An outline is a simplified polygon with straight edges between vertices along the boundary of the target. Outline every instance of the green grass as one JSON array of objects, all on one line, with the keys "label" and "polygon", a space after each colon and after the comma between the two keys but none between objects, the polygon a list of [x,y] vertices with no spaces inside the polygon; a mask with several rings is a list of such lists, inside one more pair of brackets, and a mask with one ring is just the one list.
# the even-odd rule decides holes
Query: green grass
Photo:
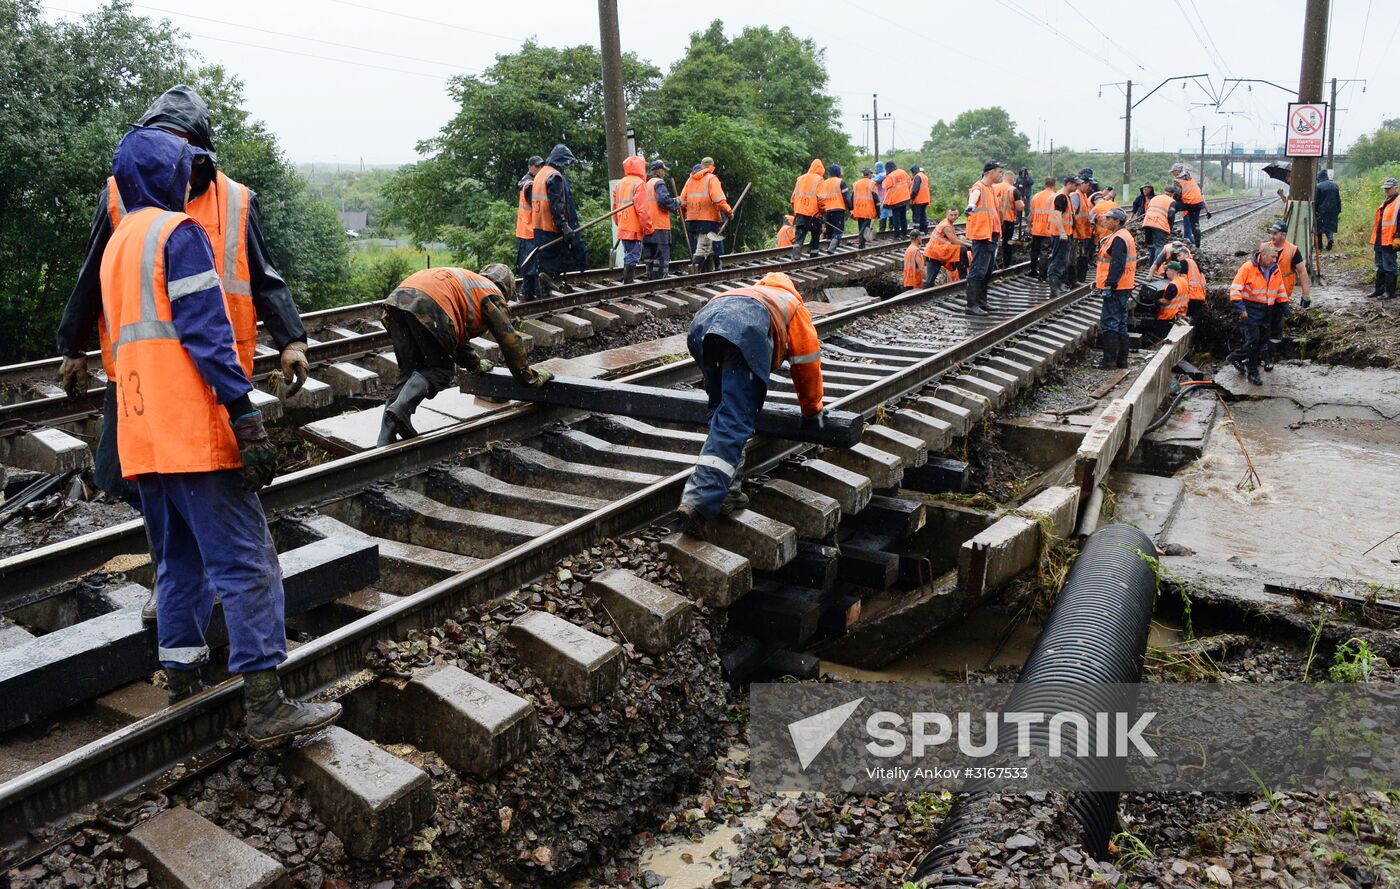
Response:
[{"label": "green grass", "polygon": [[1374,253],[1369,241],[1375,211],[1385,196],[1379,184],[1388,177],[1400,177],[1400,162],[1376,168],[1358,176],[1349,176],[1338,180],[1342,203],[1342,211],[1339,221],[1335,247],[1347,255],[1340,263],[1350,268],[1369,269],[1374,267]]}]

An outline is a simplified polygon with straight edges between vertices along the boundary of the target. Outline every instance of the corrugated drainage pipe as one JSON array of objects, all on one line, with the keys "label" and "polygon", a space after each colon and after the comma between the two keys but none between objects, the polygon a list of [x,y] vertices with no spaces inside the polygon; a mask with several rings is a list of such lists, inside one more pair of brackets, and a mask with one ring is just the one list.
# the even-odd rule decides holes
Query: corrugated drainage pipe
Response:
[{"label": "corrugated drainage pipe", "polygon": [[[1150,537],[1134,526],[1119,524],[1102,528],[1087,539],[1007,702],[1006,711],[1051,711],[1110,712],[1126,705],[1114,687],[1141,681],[1143,660],[1156,589],[1155,569],[1143,556],[1156,552]],[[958,875],[952,867],[970,840],[994,819],[978,805],[993,794],[985,783],[971,782],[951,810],[931,848],[914,872],[916,882],[940,876],[942,885],[974,885],[985,877]],[[1097,858],[1107,854],[1119,793],[1098,791],[1072,793],[1068,808],[1084,830],[1086,848]],[[1114,772],[1122,773],[1120,760],[1086,759],[1071,761],[1086,783],[1099,786],[1114,785]]]}]

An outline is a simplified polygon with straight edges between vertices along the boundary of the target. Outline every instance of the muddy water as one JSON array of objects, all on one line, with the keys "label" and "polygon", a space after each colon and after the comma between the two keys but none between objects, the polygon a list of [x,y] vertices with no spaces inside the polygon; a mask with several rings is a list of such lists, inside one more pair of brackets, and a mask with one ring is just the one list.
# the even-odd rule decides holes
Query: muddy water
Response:
[{"label": "muddy water", "polygon": [[[1247,472],[1247,463],[1226,423],[1217,428],[1202,460],[1182,475],[1187,490],[1180,510],[1165,537],[1196,550],[1197,558],[1232,559],[1293,575],[1354,578],[1386,585],[1400,583],[1400,534],[1400,497],[1400,424],[1377,418],[1369,403],[1316,405],[1305,410],[1290,396],[1233,405],[1237,425],[1263,485],[1251,492],[1236,487]],[[1377,371],[1377,392],[1384,392],[1397,375]]]}]

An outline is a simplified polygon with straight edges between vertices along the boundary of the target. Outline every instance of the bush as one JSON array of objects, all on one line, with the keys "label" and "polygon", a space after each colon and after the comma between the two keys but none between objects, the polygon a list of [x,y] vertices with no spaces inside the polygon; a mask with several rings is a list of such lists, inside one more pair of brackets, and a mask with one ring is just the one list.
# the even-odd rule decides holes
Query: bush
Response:
[{"label": "bush", "polygon": [[1380,184],[1388,177],[1400,178],[1400,161],[1375,168],[1361,175],[1344,177],[1338,181],[1342,203],[1342,210],[1338,226],[1337,243],[1339,248],[1353,256],[1352,264],[1358,267],[1370,267],[1373,262],[1373,249],[1369,242],[1376,209],[1385,197]]}]

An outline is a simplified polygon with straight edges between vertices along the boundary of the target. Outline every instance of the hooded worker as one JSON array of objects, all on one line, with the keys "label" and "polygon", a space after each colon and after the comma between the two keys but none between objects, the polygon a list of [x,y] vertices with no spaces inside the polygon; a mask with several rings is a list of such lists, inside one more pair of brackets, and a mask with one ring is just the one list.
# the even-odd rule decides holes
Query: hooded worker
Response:
[{"label": "hooded worker", "polygon": [[639,203],[639,213],[650,215],[651,231],[643,236],[642,259],[647,268],[647,280],[658,280],[668,277],[671,242],[671,212],[677,210],[679,205],[675,197],[670,194],[666,182],[667,167],[662,160],[654,160],[649,167],[650,175],[644,186],[635,193]]},{"label": "hooded worker", "polygon": [[783,218],[783,223],[780,227],[777,234],[776,243],[776,247],[791,247],[795,239],[794,216],[790,214],[786,214]]},{"label": "hooded worker", "polygon": [[791,198],[796,236],[792,250],[792,260],[800,257],[804,241],[810,237],[809,255],[816,254],[824,226],[820,205],[819,193],[825,174],[825,167],[820,157],[812,160],[806,173],[797,177]]},{"label": "hooded worker", "polygon": [[527,159],[527,170],[517,184],[517,206],[516,229],[517,246],[516,261],[521,276],[520,298],[527,301],[538,296],[538,264],[534,256],[534,238],[532,196],[534,179],[545,160],[536,154]]},{"label": "hooded worker", "polygon": [[820,344],[810,315],[797,288],[785,273],[769,273],[754,284],[715,295],[694,317],[688,335],[687,348],[700,367],[710,406],[709,431],[696,465],[682,493],[680,512],[685,533],[706,538],[710,521],[722,514],[743,508],[748,500],[739,490],[737,476],[745,448],[765,399],[772,375],[786,360],[802,413],[820,425],[823,402]]},{"label": "hooded worker", "polygon": [[647,212],[647,202],[644,190],[646,183],[646,161],[641,155],[632,155],[623,160],[624,177],[615,184],[612,191],[612,210],[616,212],[617,239],[623,248],[623,284],[633,284],[636,266],[641,260],[643,238],[653,232],[654,224],[652,213]]},{"label": "hooded worker", "polygon": [[1317,219],[1318,240],[1326,239],[1325,249],[1329,251],[1333,249],[1335,236],[1342,207],[1339,188],[1337,184],[1329,178],[1326,169],[1319,169],[1316,182],[1314,208]]},{"label": "hooded worker", "polygon": [[[204,152],[204,160],[195,167],[186,212],[207,232],[233,326],[239,363],[251,377],[260,321],[280,355],[279,363],[284,379],[293,381],[281,394],[285,397],[296,393],[308,377],[307,335],[288,287],[272,264],[260,227],[260,211],[256,193],[224,174],[217,166],[208,106],[191,86],[177,85],[159,96],[146,110],[137,124],[172,133]],[[57,348],[62,358],[58,379],[71,395],[89,389],[86,351],[96,327],[107,381],[102,426],[94,456],[94,479],[100,489],[135,506],[136,490],[123,480],[117,445],[117,410],[115,378],[107,325],[100,323],[102,311],[100,273],[107,245],[115,228],[130,209],[111,177],[99,192],[85,258],[59,324]],[[155,619],[153,604],[142,615],[149,621]]]},{"label": "hooded worker", "polygon": [[1262,242],[1249,260],[1241,265],[1232,282],[1230,289],[1230,304],[1237,311],[1243,332],[1243,345],[1229,354],[1227,360],[1254,385],[1263,385],[1259,371],[1274,306],[1284,292],[1283,275],[1277,264],[1277,249],[1272,242]]},{"label": "hooded worker", "polygon": [[[703,235],[717,233],[730,216],[732,209],[726,198],[721,181],[715,172],[715,161],[707,156],[692,169],[691,175],[681,189],[680,201],[692,256],[696,253],[699,238]],[[712,260],[714,270],[718,269],[723,252],[723,240],[714,240]]]},{"label": "hooded worker", "polygon": [[829,237],[828,252],[834,252],[840,248],[844,232],[847,211],[851,205],[851,191],[843,181],[843,171],[840,165],[833,163],[818,188],[818,201],[823,223],[823,237]]},{"label": "hooded worker", "polygon": [[566,144],[556,144],[543,165],[535,175],[532,190],[532,221],[535,234],[535,249],[534,260],[538,263],[540,296],[547,297],[554,288],[568,289],[562,278],[568,271],[584,269],[587,258],[586,248],[577,230],[579,222],[572,191],[564,171],[578,162]]},{"label": "hooded worker", "polygon": [[287,701],[281,690],[276,668],[286,657],[283,590],[278,558],[256,491],[275,475],[277,454],[250,399],[251,384],[236,351],[237,337],[206,230],[185,212],[193,170],[213,162],[209,152],[163,129],[143,126],[125,135],[111,164],[115,196],[125,210],[107,242],[99,279],[104,323],[114,340],[112,377],[123,409],[117,435],[122,473],[137,486],[154,564],[158,596],[157,657],[166,672],[170,702],[201,692],[211,649],[205,636],[217,595],[228,637],[228,672],[243,676],[248,737],[255,746],[268,746],[327,726],[340,716],[340,705]]},{"label": "hooded worker", "polygon": [[928,224],[927,213],[931,200],[931,192],[928,174],[922,170],[921,166],[916,164],[910,167],[910,173],[912,177],[911,194],[911,207],[914,226],[922,233],[928,233]]}]

